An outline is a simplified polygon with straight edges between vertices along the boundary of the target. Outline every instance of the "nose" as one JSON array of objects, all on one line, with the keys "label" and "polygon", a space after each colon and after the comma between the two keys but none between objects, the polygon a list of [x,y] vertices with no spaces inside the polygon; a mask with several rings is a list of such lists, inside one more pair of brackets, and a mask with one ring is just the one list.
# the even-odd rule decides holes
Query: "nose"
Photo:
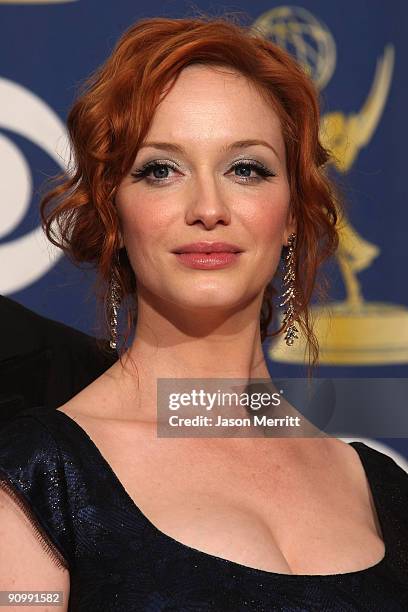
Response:
[{"label": "nose", "polygon": [[226,195],[221,193],[221,188],[216,183],[215,178],[208,173],[198,177],[193,186],[193,194],[186,211],[186,224],[191,225],[200,222],[208,229],[215,227],[219,222],[224,225],[229,225],[231,217],[231,212],[227,202]]}]

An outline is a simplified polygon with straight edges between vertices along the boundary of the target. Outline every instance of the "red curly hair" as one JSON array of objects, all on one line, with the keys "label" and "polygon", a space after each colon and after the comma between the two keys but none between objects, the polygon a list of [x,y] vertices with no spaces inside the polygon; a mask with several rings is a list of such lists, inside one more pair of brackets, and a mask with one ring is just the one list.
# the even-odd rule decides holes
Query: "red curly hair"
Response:
[{"label": "red curly hair", "polygon": [[[296,290],[298,298],[297,320],[306,338],[309,354],[309,367],[318,361],[318,342],[313,332],[309,308],[313,291],[321,298],[327,297],[327,278],[317,280],[317,273],[322,263],[336,252],[338,244],[337,222],[340,203],[333,184],[326,175],[326,165],[331,155],[319,142],[319,102],[316,88],[304,71],[287,52],[244,25],[227,16],[213,17],[201,14],[197,17],[177,19],[157,17],[141,19],[125,31],[109,57],[84,83],[68,115],[67,124],[74,164],[70,171],[54,178],[55,183],[41,199],[40,208],[43,228],[49,240],[60,248],[76,263],[91,262],[97,269],[97,287],[101,288],[106,324],[112,315],[108,293],[112,269],[117,274],[122,300],[127,303],[127,328],[122,350],[137,319],[137,281],[124,248],[119,250],[120,230],[115,201],[116,189],[131,167],[138,149],[146,136],[165,87],[171,87],[180,71],[190,64],[197,63],[229,67],[243,74],[269,102],[279,117],[286,149],[286,159],[291,198],[290,205],[297,225],[295,255]],[[283,327],[272,333],[268,331],[275,312],[273,297],[277,292],[272,283],[280,275],[279,270],[265,290],[260,317],[261,339],[280,333]]]}]

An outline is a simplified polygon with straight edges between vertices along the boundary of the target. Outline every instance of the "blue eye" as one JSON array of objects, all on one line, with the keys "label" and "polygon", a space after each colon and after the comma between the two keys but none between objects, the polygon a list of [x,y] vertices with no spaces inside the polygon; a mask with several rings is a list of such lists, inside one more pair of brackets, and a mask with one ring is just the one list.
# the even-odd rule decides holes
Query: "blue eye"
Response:
[{"label": "blue eye", "polygon": [[[167,162],[155,160],[146,163],[143,167],[132,172],[131,176],[137,180],[146,179],[149,183],[154,184],[163,183],[167,182],[169,168],[173,170],[177,171],[177,166],[168,161]],[[254,160],[239,160],[231,166],[230,170],[244,169],[244,174],[235,174],[244,182],[258,182],[269,177],[276,177],[276,174],[261,163]],[[258,176],[250,176],[254,170]],[[148,176],[153,172],[153,177]]]},{"label": "blue eye", "polygon": [[150,173],[159,170],[159,176],[155,175],[152,183],[157,181],[162,182],[162,178],[167,178],[167,176],[163,174],[163,170],[169,168],[176,170],[177,168],[168,162],[164,163],[164,162],[153,161],[147,163],[140,169],[138,169],[131,173],[131,176],[137,179],[147,178]]},{"label": "blue eye", "polygon": [[[241,178],[248,180],[255,180],[259,179],[259,176],[263,178],[270,177],[276,177],[276,174],[268,169],[268,168],[259,162],[252,160],[245,161],[240,160],[231,166],[236,170],[238,168],[244,168],[249,169],[249,175],[247,174],[241,175],[243,174],[237,175]],[[258,177],[251,177],[252,170],[257,171]]]}]

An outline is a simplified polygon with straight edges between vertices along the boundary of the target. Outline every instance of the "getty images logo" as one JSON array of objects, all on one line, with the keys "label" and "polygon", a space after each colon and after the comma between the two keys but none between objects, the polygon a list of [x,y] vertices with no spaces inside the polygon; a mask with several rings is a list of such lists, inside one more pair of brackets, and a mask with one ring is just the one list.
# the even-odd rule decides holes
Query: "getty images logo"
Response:
[{"label": "getty images logo", "polygon": [[[24,235],[8,240],[7,238],[18,226],[27,213],[32,199],[32,181],[30,167],[20,149],[4,134],[0,133],[0,196],[1,200],[0,215],[0,293],[4,295],[11,294],[24,288],[42,277],[56,262],[63,253],[47,241],[40,225]],[[0,77],[0,127],[20,135],[29,140],[46,152],[62,169],[67,170],[67,161],[69,157],[69,145],[64,124],[50,107],[31,91],[9,80]]]}]

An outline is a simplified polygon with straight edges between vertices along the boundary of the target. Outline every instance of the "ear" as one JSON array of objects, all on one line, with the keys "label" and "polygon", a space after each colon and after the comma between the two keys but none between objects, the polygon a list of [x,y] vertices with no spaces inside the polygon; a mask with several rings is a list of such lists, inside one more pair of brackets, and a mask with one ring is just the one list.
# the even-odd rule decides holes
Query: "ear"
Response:
[{"label": "ear", "polygon": [[122,224],[120,218],[118,220],[118,228],[117,233],[118,231],[119,246],[119,250],[123,248],[125,246],[124,241],[122,228]]},{"label": "ear", "polygon": [[125,245],[124,246],[123,230],[122,221],[117,205],[116,200],[116,196],[115,194],[114,204],[115,204],[117,219],[118,224],[117,225],[117,236],[119,243],[118,250],[122,249]]},{"label": "ear", "polygon": [[284,234],[283,239],[284,237],[284,246],[287,246],[289,237],[292,233],[296,234],[297,230],[297,224],[293,212],[291,208],[289,208]]}]

